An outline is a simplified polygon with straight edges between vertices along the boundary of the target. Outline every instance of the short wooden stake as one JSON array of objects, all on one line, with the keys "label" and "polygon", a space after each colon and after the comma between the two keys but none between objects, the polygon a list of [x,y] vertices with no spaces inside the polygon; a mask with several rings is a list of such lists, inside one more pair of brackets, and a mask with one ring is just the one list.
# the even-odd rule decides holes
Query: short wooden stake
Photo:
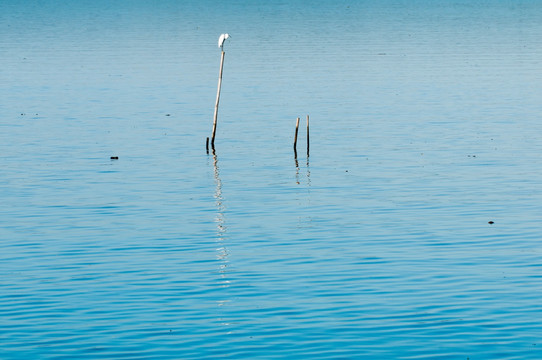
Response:
[{"label": "short wooden stake", "polygon": [[222,79],[223,67],[225,52],[223,51],[222,50],[221,57],[219,76],[218,83],[217,94],[214,112],[214,117],[212,134],[211,143],[211,147],[214,148],[214,142],[216,133],[217,119],[218,110],[220,95]]},{"label": "short wooden stake", "polygon": [[298,116],[296,123],[295,133],[294,140],[294,145],[293,143],[294,150],[296,153],[296,148],[298,133],[298,131],[300,119]]},{"label": "short wooden stake", "polygon": [[307,115],[307,156],[309,156],[310,141],[309,140],[309,115]]}]

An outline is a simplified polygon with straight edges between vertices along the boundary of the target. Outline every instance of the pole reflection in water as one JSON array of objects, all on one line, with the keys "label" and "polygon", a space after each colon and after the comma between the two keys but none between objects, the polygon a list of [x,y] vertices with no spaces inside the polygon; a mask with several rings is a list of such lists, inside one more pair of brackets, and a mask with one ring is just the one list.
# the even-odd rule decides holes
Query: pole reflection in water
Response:
[{"label": "pole reflection in water", "polygon": [[309,160],[309,156],[307,155],[306,163],[307,175],[307,184],[310,188],[311,184],[311,180],[310,175],[311,175],[310,171]]},{"label": "pole reflection in water", "polygon": [[[217,242],[216,257],[219,262],[218,270],[219,278],[217,283],[222,288],[226,288],[231,284],[227,277],[228,256],[229,254],[225,244],[225,241],[227,237],[227,227],[225,223],[225,214],[226,208],[224,204],[224,198],[222,194],[222,184],[219,171],[218,160],[214,146],[212,149],[215,186],[215,192],[214,196],[217,209],[217,213],[214,220],[217,226]],[[231,300],[225,299],[217,300],[218,306],[223,306]],[[223,326],[227,326],[230,324],[225,319],[221,318],[220,321]]]},{"label": "pole reflection in water", "polygon": [[[297,218],[298,222],[297,227],[300,231],[305,231],[305,229],[312,228],[311,203],[311,176],[309,160],[309,156],[307,154],[306,163],[306,185],[299,188],[296,195],[297,201],[297,206],[299,210],[297,213]],[[300,174],[300,165],[297,156],[297,152],[294,148],[294,158],[296,170],[295,178],[296,184],[301,185],[301,182],[305,183],[305,182]]]},{"label": "pole reflection in water", "polygon": [[294,149],[294,157],[296,169],[296,183],[299,184],[300,184],[299,177],[299,173],[300,169],[299,168],[299,163],[297,157],[297,152],[295,148]]},{"label": "pole reflection in water", "polygon": [[[295,178],[297,184],[300,184],[300,168],[296,150],[294,147],[294,158],[296,170],[296,174]],[[311,185],[310,172],[309,160],[309,156],[307,155],[306,161],[307,181],[307,185],[309,186]]]}]

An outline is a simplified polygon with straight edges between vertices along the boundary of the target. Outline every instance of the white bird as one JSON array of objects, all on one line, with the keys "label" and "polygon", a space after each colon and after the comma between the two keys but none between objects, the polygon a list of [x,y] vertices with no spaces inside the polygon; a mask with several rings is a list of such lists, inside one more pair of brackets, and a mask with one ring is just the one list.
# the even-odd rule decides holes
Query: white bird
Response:
[{"label": "white bird", "polygon": [[221,34],[218,41],[218,47],[222,49],[223,50],[224,41],[230,37],[230,35],[226,33],[227,34]]}]

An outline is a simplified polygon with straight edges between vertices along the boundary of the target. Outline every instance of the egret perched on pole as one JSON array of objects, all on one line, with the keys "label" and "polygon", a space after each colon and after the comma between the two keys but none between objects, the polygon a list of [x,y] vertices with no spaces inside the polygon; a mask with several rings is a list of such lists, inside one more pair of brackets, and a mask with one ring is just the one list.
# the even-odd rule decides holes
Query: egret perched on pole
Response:
[{"label": "egret perched on pole", "polygon": [[211,143],[212,148],[214,149],[214,142],[216,131],[217,119],[218,107],[219,103],[221,86],[222,78],[223,66],[225,53],[223,48],[225,40],[231,36],[227,34],[221,34],[218,41],[218,46],[221,50],[221,55],[220,70],[219,74],[217,94],[214,113],[214,117],[212,134]]},{"label": "egret perched on pole", "polygon": [[225,33],[226,34],[221,34],[218,41],[218,46],[223,52],[223,47],[225,40],[229,38],[230,36],[229,34]]}]

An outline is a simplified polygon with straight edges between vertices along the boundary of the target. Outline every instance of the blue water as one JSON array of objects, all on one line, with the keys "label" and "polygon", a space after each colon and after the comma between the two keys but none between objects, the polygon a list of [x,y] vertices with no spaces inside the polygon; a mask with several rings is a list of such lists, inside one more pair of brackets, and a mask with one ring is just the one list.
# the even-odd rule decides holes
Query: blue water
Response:
[{"label": "blue water", "polygon": [[[542,141],[542,2],[536,1],[245,1],[60,2],[2,0],[0,10],[0,359],[542,359],[542,246]],[[222,32],[228,32],[215,152],[205,152],[205,139],[211,132],[220,56],[216,43]],[[301,118],[297,158],[292,149],[295,120]],[[310,115],[310,156],[306,156],[306,114]]]}]

